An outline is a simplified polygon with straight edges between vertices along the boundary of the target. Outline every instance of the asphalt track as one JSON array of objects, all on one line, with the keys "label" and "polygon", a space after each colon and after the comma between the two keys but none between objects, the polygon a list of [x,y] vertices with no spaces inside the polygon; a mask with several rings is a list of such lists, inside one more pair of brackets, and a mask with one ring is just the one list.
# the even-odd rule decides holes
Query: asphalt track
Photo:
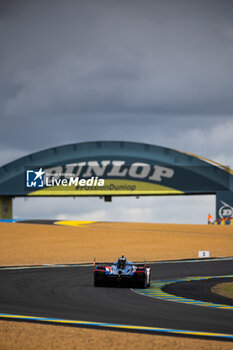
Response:
[{"label": "asphalt track", "polygon": [[[230,334],[233,341],[233,311],[172,302],[157,299],[138,294],[127,288],[97,288],[93,286],[93,267],[87,266],[54,268],[56,267],[21,269],[0,269],[0,314],[27,315],[52,319],[77,320],[108,324],[129,325],[164,328],[188,331],[212,333]],[[190,276],[197,276],[230,275],[233,271],[233,260],[208,261],[202,262],[179,262],[151,264],[153,280],[180,278]]]}]

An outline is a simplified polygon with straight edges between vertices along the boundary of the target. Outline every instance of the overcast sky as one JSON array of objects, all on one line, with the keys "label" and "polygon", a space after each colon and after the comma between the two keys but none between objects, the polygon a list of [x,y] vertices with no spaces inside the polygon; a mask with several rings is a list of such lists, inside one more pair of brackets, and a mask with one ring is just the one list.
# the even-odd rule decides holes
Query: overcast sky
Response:
[{"label": "overcast sky", "polygon": [[[233,68],[233,0],[216,1],[212,0],[165,0],[161,1],[151,0],[94,0],[53,0],[0,0],[0,112],[1,117],[0,140],[0,165],[30,153],[49,147],[75,142],[98,140],[121,140],[151,143],[195,153],[233,167]],[[21,198],[14,201],[14,216],[24,218],[43,217],[133,221],[205,223],[207,213],[214,210],[214,197],[183,197],[114,199],[112,204],[100,200],[80,199],[64,199],[32,199],[25,201]]]}]

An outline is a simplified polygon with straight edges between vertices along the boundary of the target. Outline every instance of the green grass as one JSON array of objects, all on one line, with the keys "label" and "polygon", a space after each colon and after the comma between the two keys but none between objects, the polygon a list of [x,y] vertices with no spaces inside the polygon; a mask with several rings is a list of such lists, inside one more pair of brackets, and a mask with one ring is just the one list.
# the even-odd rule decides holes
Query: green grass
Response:
[{"label": "green grass", "polygon": [[226,283],[222,283],[218,284],[212,288],[211,289],[212,292],[229,298],[233,298],[233,282],[228,282]]},{"label": "green grass", "polygon": [[233,298],[233,282],[229,283],[226,283],[223,288],[224,293],[229,297]]}]

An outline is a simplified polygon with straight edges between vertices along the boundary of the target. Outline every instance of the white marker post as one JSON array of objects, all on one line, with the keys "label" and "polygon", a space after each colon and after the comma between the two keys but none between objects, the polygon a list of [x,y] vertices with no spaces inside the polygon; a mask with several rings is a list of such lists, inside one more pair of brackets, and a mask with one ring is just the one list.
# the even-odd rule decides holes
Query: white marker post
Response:
[{"label": "white marker post", "polygon": [[210,252],[208,251],[199,251],[198,253],[198,257],[201,258],[209,258],[210,256]]}]

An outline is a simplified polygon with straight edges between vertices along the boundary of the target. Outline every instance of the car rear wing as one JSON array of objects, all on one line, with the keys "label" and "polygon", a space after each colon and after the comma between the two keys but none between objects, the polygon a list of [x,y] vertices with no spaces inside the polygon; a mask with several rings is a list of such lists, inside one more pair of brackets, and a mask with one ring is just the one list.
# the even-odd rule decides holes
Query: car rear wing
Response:
[{"label": "car rear wing", "polygon": [[[93,265],[96,266],[94,265],[103,266],[117,266],[117,263],[109,262],[98,262],[94,261]],[[141,263],[127,263],[127,266],[135,266],[139,268],[142,267],[150,267],[145,263],[147,262],[143,263],[139,262]]]},{"label": "car rear wing", "polygon": [[94,261],[93,265],[102,265],[107,266],[114,265],[114,263],[112,262],[98,262]]}]

